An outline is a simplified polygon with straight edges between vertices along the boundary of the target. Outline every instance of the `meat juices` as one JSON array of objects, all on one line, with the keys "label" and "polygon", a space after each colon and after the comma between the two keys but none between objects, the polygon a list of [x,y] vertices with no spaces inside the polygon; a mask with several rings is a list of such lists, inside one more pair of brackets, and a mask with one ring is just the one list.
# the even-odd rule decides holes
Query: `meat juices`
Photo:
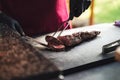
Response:
[{"label": "meat juices", "polygon": [[[59,45],[62,45],[66,47],[63,47],[63,48],[75,46],[75,45],[79,44],[84,41],[90,40],[96,37],[98,37],[96,36],[100,34],[100,31],[93,31],[89,32],[85,31],[87,32],[80,32],[74,33],[71,35],[60,36],[56,38],[55,38],[51,36],[46,36],[46,38],[45,38],[48,43],[49,46],[55,46],[53,45],[59,46],[57,48],[53,47],[52,50],[60,50]],[[60,49],[63,50],[65,49]]]}]

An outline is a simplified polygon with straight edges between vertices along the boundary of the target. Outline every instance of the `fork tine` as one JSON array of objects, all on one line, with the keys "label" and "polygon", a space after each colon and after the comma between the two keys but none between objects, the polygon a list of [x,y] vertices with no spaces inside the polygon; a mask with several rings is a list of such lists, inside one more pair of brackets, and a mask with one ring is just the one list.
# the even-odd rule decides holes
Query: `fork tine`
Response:
[{"label": "fork tine", "polygon": [[68,23],[68,20],[65,21],[60,24],[62,25],[59,25],[59,27],[56,32],[54,32],[52,36],[55,36],[58,31],[63,27],[65,23]]},{"label": "fork tine", "polygon": [[65,28],[61,31],[60,32],[57,37],[61,35],[65,29],[69,26],[69,22],[67,20]]},{"label": "fork tine", "polygon": [[58,31],[54,32],[52,36],[56,36],[54,35],[61,29],[64,24],[64,21],[57,30]]},{"label": "fork tine", "polygon": [[69,26],[69,22],[68,24],[69,20],[67,20],[63,22],[62,23],[56,32],[54,32],[52,36],[55,36],[58,31],[65,25],[66,25],[64,29],[61,31],[60,32],[58,35],[59,37],[63,31]]}]

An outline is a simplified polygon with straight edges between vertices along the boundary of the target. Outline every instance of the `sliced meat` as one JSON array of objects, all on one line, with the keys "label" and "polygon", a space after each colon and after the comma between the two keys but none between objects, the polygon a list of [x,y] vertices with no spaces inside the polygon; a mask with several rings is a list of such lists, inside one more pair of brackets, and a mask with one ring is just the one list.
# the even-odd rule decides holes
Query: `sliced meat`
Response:
[{"label": "sliced meat", "polygon": [[45,39],[49,44],[58,45],[64,44],[60,41],[60,40],[52,36],[46,36]]},{"label": "sliced meat", "polygon": [[100,31],[93,31],[91,32],[81,32],[81,37],[83,41],[92,39],[96,37],[96,36],[100,34]]},{"label": "sliced meat", "polygon": [[89,32],[85,31],[87,32],[82,32],[74,33],[71,35],[59,36],[58,39],[62,42],[63,42],[65,46],[73,46],[82,42],[83,41],[89,40],[94,38],[99,34],[101,33],[99,31],[95,31]]},{"label": "sliced meat", "polygon": [[59,36],[58,39],[63,42],[65,46],[73,46],[81,42],[82,41],[80,37],[76,37],[72,35],[67,35],[65,36]]},{"label": "sliced meat", "polygon": [[100,34],[100,31],[93,31],[89,32],[87,31],[85,32],[80,32],[74,33],[71,35],[60,36],[56,38],[52,36],[46,36],[46,38],[45,38],[48,43],[48,47],[49,45],[50,49],[55,50],[59,49],[57,50],[63,50],[67,47],[69,46],[73,46],[79,44],[84,41],[94,39],[92,38],[98,37],[96,36]]},{"label": "sliced meat", "polygon": [[62,42],[58,39],[52,36],[46,36],[45,38],[48,43],[49,50],[50,49],[56,51],[60,51],[65,49],[65,47]]},{"label": "sliced meat", "polygon": [[49,49],[53,50],[54,51],[62,51],[66,48],[65,47],[64,45],[58,45],[48,44]]}]

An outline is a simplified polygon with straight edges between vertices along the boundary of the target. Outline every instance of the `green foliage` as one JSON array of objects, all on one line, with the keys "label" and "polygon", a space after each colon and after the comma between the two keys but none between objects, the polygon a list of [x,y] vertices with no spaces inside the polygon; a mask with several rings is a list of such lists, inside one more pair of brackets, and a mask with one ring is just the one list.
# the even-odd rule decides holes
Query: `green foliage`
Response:
[{"label": "green foliage", "polygon": [[95,23],[99,23],[110,22],[114,22],[116,20],[120,20],[120,0],[96,0],[95,2],[95,6],[94,13],[95,11],[95,16],[94,19],[95,17],[94,21],[95,19]]}]

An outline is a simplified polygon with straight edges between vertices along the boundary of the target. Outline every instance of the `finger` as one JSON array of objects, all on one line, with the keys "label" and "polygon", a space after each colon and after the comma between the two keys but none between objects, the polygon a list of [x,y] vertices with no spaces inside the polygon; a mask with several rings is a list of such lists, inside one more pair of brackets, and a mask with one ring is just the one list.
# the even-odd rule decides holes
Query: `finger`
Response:
[{"label": "finger", "polygon": [[17,31],[21,36],[25,36],[25,34],[20,24],[16,21],[15,20],[15,25],[14,23],[15,28]]}]

